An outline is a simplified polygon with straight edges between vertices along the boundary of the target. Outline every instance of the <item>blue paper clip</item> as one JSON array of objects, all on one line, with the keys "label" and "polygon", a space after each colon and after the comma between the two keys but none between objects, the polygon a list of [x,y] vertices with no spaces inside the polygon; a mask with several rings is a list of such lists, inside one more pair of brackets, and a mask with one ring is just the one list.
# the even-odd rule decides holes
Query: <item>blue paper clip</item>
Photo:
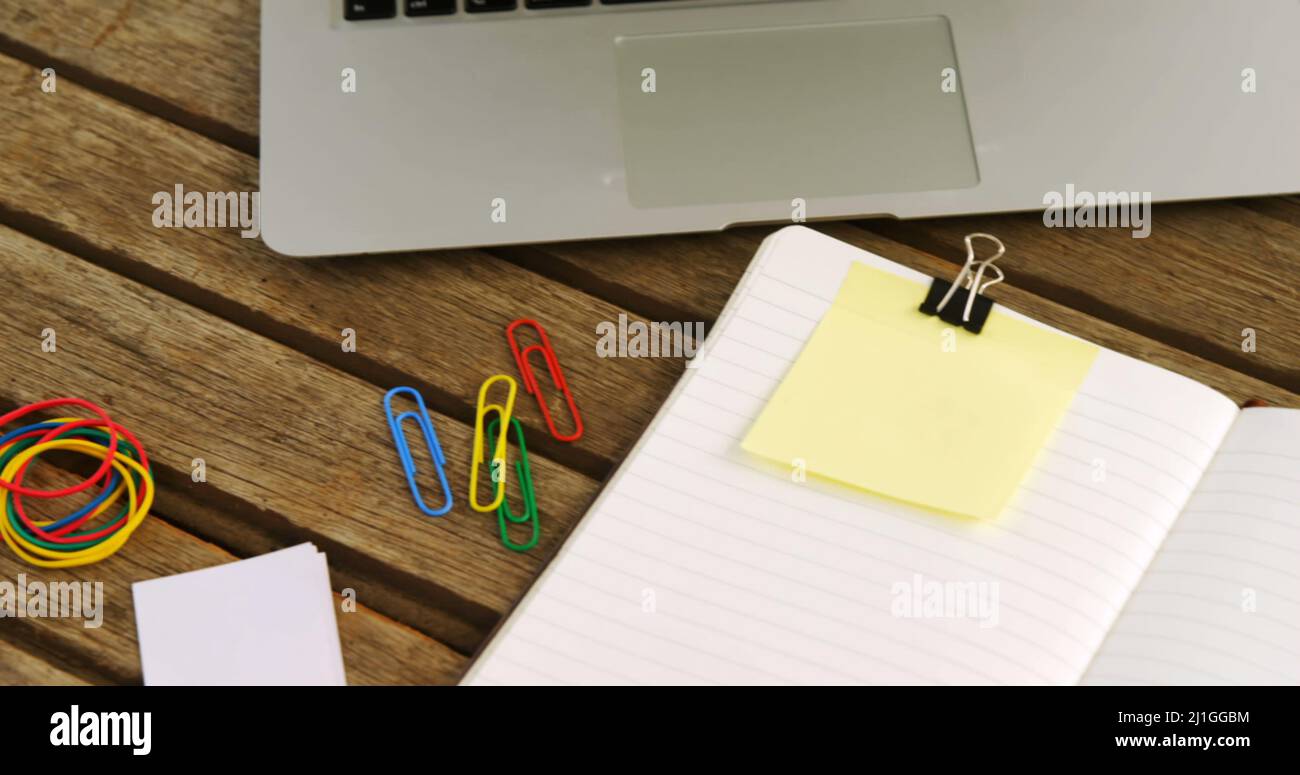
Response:
[{"label": "blue paper clip", "polygon": [[[450,511],[453,505],[453,495],[445,473],[446,461],[422,397],[418,391],[409,387],[398,387],[388,391],[384,398],[384,407],[391,432],[415,503],[422,512],[431,517],[439,517]],[[414,418],[424,434],[446,501],[439,509],[430,509],[421,497],[416,477],[416,466],[401,425],[408,418]],[[391,405],[394,396],[400,393],[408,393],[418,406],[418,412],[408,411],[395,416]]]}]

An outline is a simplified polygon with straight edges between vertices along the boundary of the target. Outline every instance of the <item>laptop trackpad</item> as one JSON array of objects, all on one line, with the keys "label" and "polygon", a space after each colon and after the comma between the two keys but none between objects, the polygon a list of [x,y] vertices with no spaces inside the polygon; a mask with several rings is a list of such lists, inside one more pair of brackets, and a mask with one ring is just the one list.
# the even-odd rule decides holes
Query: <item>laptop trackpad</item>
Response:
[{"label": "laptop trackpad", "polygon": [[976,185],[978,176],[959,78],[945,77],[945,68],[957,68],[947,19],[925,18],[747,30],[627,36],[616,39],[621,125],[629,194],[634,207],[656,207],[762,201],[960,188]]}]

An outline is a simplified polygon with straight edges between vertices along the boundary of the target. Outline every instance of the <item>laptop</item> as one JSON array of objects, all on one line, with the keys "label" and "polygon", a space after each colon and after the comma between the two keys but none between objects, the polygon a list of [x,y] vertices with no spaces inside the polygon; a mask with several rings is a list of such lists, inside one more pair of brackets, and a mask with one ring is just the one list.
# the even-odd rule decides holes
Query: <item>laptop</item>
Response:
[{"label": "laptop", "polygon": [[1300,3],[1295,0],[1095,0],[278,0],[262,3],[261,196],[263,238],[273,250],[296,257],[716,230],[734,225],[867,216],[912,217],[1040,209],[1108,192],[1147,194],[1156,201],[1276,194],[1300,190],[1300,46]]}]

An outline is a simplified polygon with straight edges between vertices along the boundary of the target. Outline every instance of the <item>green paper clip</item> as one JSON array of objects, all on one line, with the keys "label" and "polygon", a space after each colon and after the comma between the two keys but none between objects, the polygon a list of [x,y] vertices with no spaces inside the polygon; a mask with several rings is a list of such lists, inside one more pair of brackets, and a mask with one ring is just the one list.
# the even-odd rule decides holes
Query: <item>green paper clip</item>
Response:
[{"label": "green paper clip", "polygon": [[[524,514],[517,516],[511,512],[508,498],[503,498],[497,510],[501,541],[506,548],[518,552],[525,552],[536,546],[540,537],[539,516],[522,427],[517,419],[511,418],[510,422],[513,428],[519,449],[520,458],[516,463],[515,467],[524,501]],[[515,544],[509,537],[509,529],[513,525],[531,524],[531,537],[526,544]],[[500,420],[499,416],[489,424],[487,435],[489,439],[495,437]]]}]

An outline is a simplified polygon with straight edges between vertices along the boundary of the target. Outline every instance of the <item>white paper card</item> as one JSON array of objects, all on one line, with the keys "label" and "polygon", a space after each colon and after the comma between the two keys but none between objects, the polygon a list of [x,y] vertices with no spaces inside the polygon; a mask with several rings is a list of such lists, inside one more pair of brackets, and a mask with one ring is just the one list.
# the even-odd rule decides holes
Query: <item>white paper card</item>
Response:
[{"label": "white paper card", "polygon": [[145,685],[345,685],[345,674],[326,559],[312,544],[307,543],[254,558],[132,585]]}]

